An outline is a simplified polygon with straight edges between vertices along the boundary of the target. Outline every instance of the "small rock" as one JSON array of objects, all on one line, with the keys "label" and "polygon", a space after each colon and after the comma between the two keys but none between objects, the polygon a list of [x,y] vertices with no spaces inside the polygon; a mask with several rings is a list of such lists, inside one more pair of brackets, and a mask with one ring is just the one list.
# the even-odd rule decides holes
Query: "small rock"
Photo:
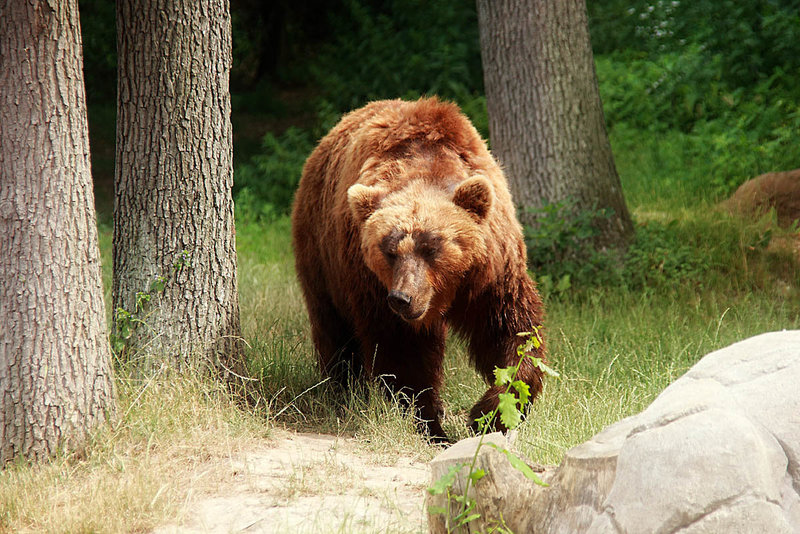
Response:
[{"label": "small rock", "polygon": [[724,203],[728,210],[735,214],[751,216],[752,215],[762,215],[771,209],[775,209],[779,226],[787,228],[796,220],[800,220],[800,169],[790,171],[766,173],[758,176],[742,184],[732,196]]}]

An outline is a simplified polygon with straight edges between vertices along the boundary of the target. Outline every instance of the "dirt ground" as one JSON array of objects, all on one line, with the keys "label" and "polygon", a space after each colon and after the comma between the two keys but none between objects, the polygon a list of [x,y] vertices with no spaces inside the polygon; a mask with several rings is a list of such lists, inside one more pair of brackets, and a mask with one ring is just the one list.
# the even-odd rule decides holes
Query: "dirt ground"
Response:
[{"label": "dirt ground", "polygon": [[424,504],[425,489],[429,484],[429,467],[423,460],[395,454],[383,455],[365,450],[364,445],[351,438],[344,438],[331,435],[307,434],[276,430],[274,436],[260,448],[248,451],[230,460],[230,477],[200,494],[190,494],[182,512],[173,524],[161,526],[154,531],[159,534],[218,533],[328,533],[427,532]]}]

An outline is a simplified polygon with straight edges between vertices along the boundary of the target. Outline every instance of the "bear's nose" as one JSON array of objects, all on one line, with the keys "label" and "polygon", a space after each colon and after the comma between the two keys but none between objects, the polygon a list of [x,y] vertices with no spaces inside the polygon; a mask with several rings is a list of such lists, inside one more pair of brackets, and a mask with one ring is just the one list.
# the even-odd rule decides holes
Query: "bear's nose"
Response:
[{"label": "bear's nose", "polygon": [[388,302],[391,309],[396,313],[404,317],[408,313],[412,298],[407,294],[400,291],[392,290],[388,296]]}]

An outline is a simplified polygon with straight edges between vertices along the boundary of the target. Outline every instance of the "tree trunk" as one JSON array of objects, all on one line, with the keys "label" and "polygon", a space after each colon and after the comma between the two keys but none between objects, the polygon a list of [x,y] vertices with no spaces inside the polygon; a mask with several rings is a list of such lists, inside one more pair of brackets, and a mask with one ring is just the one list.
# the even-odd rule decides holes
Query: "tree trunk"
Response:
[{"label": "tree trunk", "polygon": [[47,458],[63,448],[81,450],[91,429],[108,419],[113,411],[113,388],[90,169],[88,132],[77,0],[4,2],[0,10],[4,28],[0,41],[0,252],[0,446],[0,467],[17,456],[33,460]]},{"label": "tree trunk", "polygon": [[231,61],[231,25],[228,0],[195,1],[189,0],[117,1],[118,55],[118,97],[115,202],[113,302],[115,311],[115,344],[130,357],[136,354],[162,357],[178,370],[185,365],[238,367],[240,362],[239,339],[240,333],[233,203],[231,193],[233,180],[229,80]]},{"label": "tree trunk", "polygon": [[585,0],[548,1],[477,0],[480,36],[492,151],[504,167],[524,224],[535,224],[535,217],[525,212],[525,208],[540,208],[545,204],[572,200],[577,210],[611,208],[614,214],[607,220],[599,220],[598,246],[623,246],[633,234],[632,222],[624,200],[605,126],[589,36]]}]

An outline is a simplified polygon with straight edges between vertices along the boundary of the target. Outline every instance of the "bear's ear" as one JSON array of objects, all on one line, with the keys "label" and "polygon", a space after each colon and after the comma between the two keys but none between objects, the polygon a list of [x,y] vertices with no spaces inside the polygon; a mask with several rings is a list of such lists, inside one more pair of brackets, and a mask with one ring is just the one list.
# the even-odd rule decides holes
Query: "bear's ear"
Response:
[{"label": "bear's ear", "polygon": [[377,210],[384,195],[384,191],[381,188],[373,186],[366,186],[358,183],[351,186],[347,192],[348,205],[353,216],[358,222],[364,222],[373,212]]},{"label": "bear's ear", "polygon": [[479,223],[485,219],[491,207],[493,200],[493,193],[492,188],[487,179],[481,176],[475,176],[467,179],[459,184],[454,191],[453,203],[465,210]]}]

